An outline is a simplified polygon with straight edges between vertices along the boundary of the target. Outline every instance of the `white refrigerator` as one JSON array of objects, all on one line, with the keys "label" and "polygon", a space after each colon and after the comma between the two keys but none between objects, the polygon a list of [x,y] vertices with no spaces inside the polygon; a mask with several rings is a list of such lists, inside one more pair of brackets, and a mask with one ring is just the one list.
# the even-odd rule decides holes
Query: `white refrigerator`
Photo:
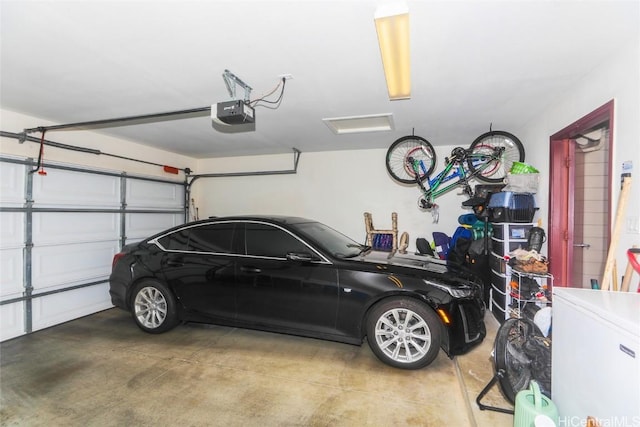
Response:
[{"label": "white refrigerator", "polygon": [[556,404],[560,416],[558,426],[585,426],[588,415],[596,418],[602,426],[640,427],[640,294],[560,287],[553,289],[552,344],[552,400]]}]

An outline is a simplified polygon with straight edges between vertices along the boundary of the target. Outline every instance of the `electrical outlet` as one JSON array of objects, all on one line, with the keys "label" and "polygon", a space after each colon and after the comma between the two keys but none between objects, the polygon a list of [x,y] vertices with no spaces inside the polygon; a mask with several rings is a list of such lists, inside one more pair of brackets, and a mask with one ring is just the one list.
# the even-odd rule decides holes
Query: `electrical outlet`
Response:
[{"label": "electrical outlet", "polygon": [[640,217],[636,216],[631,216],[633,217],[627,217],[626,231],[629,233],[636,234],[640,234]]},{"label": "electrical outlet", "polygon": [[286,73],[284,74],[280,74],[278,77],[281,79],[285,78],[284,79],[286,80],[293,79],[293,75],[291,74]]}]

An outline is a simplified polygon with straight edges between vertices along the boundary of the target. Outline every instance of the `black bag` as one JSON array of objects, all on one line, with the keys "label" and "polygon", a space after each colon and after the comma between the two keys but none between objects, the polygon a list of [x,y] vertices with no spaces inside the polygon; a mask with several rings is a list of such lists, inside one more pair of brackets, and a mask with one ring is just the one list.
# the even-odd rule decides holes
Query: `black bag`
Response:
[{"label": "black bag", "polygon": [[529,231],[527,246],[529,251],[534,250],[539,253],[541,249],[542,244],[546,239],[545,232],[543,228],[537,227],[532,227]]},{"label": "black bag", "polygon": [[432,248],[428,242],[425,238],[417,238],[416,241],[416,247],[419,253],[424,255],[428,255],[435,256],[435,255]]}]

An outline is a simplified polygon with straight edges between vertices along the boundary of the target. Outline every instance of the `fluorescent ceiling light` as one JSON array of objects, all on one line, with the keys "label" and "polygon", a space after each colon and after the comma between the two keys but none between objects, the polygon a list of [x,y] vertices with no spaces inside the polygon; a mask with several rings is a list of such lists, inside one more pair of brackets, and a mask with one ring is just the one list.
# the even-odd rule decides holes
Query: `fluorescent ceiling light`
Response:
[{"label": "fluorescent ceiling light", "polygon": [[388,90],[390,100],[410,99],[411,93],[410,51],[409,16],[407,5],[399,1],[382,5],[376,10],[374,18]]},{"label": "fluorescent ceiling light", "polygon": [[368,115],[332,118],[326,118],[321,120],[336,134],[344,134],[370,132],[376,132],[394,130],[393,117],[392,113],[387,113],[383,114]]}]

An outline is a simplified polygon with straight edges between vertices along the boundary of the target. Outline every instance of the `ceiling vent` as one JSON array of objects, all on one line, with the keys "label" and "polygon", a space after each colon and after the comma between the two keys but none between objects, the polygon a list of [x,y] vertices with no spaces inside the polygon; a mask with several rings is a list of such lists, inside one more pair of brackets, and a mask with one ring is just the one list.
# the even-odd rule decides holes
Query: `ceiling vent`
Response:
[{"label": "ceiling vent", "polygon": [[380,114],[331,118],[322,119],[323,121],[334,133],[339,135],[344,134],[389,131],[394,129],[393,117],[393,113],[387,113],[383,114]]}]

